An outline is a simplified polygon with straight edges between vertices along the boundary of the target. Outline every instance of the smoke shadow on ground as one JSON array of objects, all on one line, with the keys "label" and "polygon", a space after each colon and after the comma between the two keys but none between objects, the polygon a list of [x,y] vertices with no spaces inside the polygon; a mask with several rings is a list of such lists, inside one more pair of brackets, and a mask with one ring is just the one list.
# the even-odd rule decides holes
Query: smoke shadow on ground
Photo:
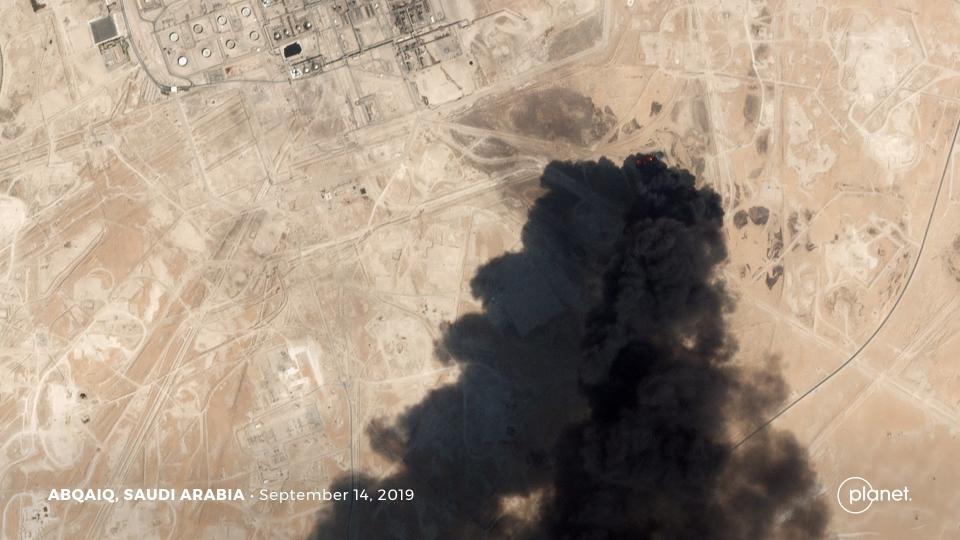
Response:
[{"label": "smoke shadow on ground", "polygon": [[822,537],[829,517],[804,449],[787,433],[768,430],[733,452],[730,433],[760,420],[783,400],[786,388],[774,363],[749,371],[733,361],[737,349],[723,318],[733,305],[715,271],[726,259],[720,198],[709,187],[697,187],[693,176],[647,155],[634,155],[619,166],[609,160],[549,163],[541,177],[543,194],[532,206],[522,233],[523,251],[504,255],[482,266],[471,281],[472,294],[482,302],[483,312],[462,316],[446,327],[436,351],[444,362],[458,364],[462,374],[456,383],[435,390],[394,420],[375,420],[365,429],[374,450],[395,463],[394,473],[382,478],[340,478],[333,489],[413,489],[416,499],[408,502],[359,502],[330,505],[319,517],[311,538],[442,539],[505,538],[528,539],[737,539]]}]

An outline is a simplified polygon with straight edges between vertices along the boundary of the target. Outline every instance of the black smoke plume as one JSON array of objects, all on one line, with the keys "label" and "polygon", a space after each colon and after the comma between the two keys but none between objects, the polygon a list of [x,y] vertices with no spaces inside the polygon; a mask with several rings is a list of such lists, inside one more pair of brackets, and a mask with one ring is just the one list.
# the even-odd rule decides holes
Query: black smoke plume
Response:
[{"label": "black smoke plume", "polygon": [[377,422],[366,429],[375,450],[397,463],[394,474],[381,478],[343,478],[335,488],[414,488],[416,500],[403,503],[341,503],[320,515],[313,538],[503,539],[810,539],[824,537],[828,516],[804,450],[790,434],[767,430],[734,452],[731,440],[738,429],[755,424],[784,398],[785,387],[773,362],[764,370],[744,370],[734,362],[736,348],[723,319],[732,302],[715,274],[726,257],[720,199],[710,188],[698,188],[689,172],[668,168],[652,156],[636,155],[619,167],[609,161],[549,164],[541,179],[543,193],[531,207],[522,235],[524,250],[498,258],[483,266],[471,282],[473,294],[483,302],[483,313],[466,315],[450,324],[437,348],[443,361],[459,363],[462,374],[457,383],[436,390],[393,422]]}]

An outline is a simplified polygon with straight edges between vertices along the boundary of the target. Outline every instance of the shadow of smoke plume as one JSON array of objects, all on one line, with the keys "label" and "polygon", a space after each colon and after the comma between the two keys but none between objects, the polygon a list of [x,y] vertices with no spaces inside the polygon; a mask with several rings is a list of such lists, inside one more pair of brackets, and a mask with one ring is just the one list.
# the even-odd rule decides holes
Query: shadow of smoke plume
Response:
[{"label": "shadow of smoke plume", "polygon": [[[463,372],[457,383],[438,389],[393,421],[377,420],[366,429],[375,450],[397,463],[396,472],[384,478],[357,477],[356,485],[374,493],[377,488],[413,488],[417,494],[414,503],[341,503],[319,517],[313,538],[456,539],[489,538],[546,539],[805,539],[823,537],[828,516],[804,449],[786,432],[766,431],[733,453],[729,434],[742,425],[754,425],[784,399],[785,386],[774,363],[765,370],[746,372],[732,361],[736,348],[723,319],[732,302],[715,275],[726,256],[719,196],[708,188],[696,188],[693,176],[645,156],[632,156],[620,167],[611,162],[551,162],[540,179],[544,192],[532,207],[522,233],[523,250],[494,259],[481,268],[470,284],[474,295],[483,302],[483,313],[465,315],[449,325],[436,349],[443,361],[457,363]],[[334,488],[350,489],[352,479],[343,477]]]}]

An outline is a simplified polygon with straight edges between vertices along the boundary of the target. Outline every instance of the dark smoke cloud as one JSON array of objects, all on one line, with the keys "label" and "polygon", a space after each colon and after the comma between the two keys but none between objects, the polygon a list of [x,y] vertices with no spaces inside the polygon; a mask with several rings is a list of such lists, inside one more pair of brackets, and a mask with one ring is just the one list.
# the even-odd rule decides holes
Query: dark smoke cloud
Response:
[{"label": "dark smoke cloud", "polygon": [[[471,283],[474,295],[483,301],[484,313],[465,316],[450,324],[437,348],[442,359],[459,364],[463,374],[456,384],[436,390],[393,422],[377,421],[366,429],[375,450],[398,463],[397,472],[385,478],[358,477],[355,484],[372,492],[378,488],[414,488],[415,503],[339,504],[320,517],[313,538],[515,539],[806,539],[823,537],[828,516],[803,448],[788,433],[765,431],[734,452],[730,435],[744,425],[753,425],[783,399],[785,388],[773,360],[765,370],[745,371],[732,361],[736,348],[723,319],[732,302],[714,273],[726,257],[719,196],[708,188],[696,188],[692,175],[634,155],[620,167],[609,161],[549,164],[541,178],[545,192],[532,207],[522,234],[524,251],[495,259],[481,268]],[[335,487],[349,489],[353,480],[344,477]]]}]

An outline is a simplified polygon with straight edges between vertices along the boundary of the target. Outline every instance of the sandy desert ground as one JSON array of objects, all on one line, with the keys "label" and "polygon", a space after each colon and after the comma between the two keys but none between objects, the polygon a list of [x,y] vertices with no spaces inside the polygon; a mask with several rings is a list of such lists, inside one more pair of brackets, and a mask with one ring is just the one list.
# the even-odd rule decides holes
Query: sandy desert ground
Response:
[{"label": "sandy desert ground", "polygon": [[[637,152],[662,152],[667,163],[689,170],[722,196],[728,257],[720,272],[737,306],[726,318],[740,346],[735,361],[749,367],[776,359],[787,389],[768,426],[741,426],[730,438],[740,440],[756,428],[790,431],[807,451],[829,514],[829,538],[960,538],[960,362],[960,173],[955,146],[960,120],[960,4],[949,0],[823,1],[698,0],[688,3],[635,0],[237,0],[5,0],[0,5],[0,532],[2,538],[305,538],[329,503],[251,501],[250,493],[327,489],[346,478],[393,475],[401,461],[369,427],[389,422],[463,376],[457,362],[446,362],[436,347],[449,323],[486,308],[472,293],[471,280],[485,262],[524,249],[521,233],[549,162],[623,158]],[[461,441],[469,455],[481,456],[517,401],[507,375],[493,371],[465,387]],[[242,490],[246,501],[51,501],[50,489],[190,488]],[[910,500],[877,502],[861,514],[844,511],[836,498],[849,477],[866,478],[874,489],[909,488]],[[562,309],[548,304],[506,309],[516,331],[525,336]],[[528,501],[502,503],[504,515],[529,511]]]}]

